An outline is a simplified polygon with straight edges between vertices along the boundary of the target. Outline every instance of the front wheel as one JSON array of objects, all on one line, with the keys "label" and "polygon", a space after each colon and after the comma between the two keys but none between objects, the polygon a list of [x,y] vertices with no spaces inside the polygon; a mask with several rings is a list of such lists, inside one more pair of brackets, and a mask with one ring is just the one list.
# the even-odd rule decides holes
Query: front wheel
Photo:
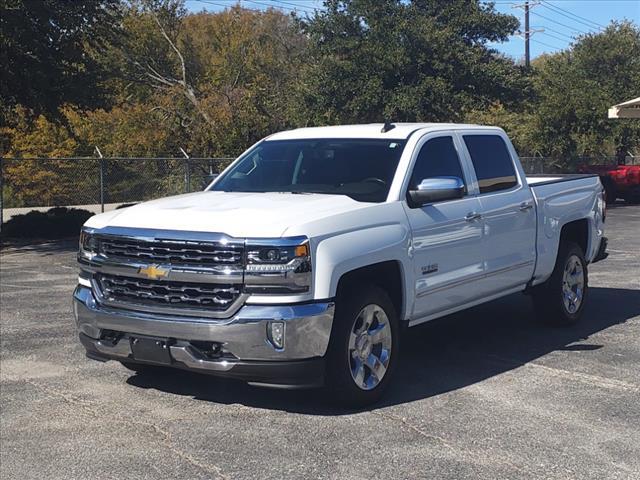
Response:
[{"label": "front wheel", "polygon": [[573,242],[564,242],[560,245],[555,267],[551,276],[545,283],[534,288],[533,295],[534,307],[539,319],[545,323],[563,326],[575,324],[580,318],[584,307],[588,291],[588,280],[587,265],[581,247]]},{"label": "front wheel", "polygon": [[343,405],[354,407],[361,407],[378,401],[386,389],[392,377],[399,352],[399,331],[397,313],[387,293],[376,286],[364,286],[357,289],[341,293],[336,300],[336,313],[327,358],[327,385],[333,398]]}]

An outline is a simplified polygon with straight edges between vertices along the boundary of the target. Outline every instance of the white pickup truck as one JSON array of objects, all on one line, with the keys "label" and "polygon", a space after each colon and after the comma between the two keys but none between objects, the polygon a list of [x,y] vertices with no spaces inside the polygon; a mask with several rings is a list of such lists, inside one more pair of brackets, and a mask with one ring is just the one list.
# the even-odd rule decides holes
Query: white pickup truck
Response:
[{"label": "white pickup truck", "polygon": [[81,230],[79,284],[74,293],[74,308],[80,338],[90,358],[103,361],[113,359],[138,372],[168,366],[241,379],[253,384],[285,388],[325,386],[344,402],[359,406],[378,400],[391,380],[400,354],[403,332],[412,326],[516,292],[529,293],[540,320],[563,325],[577,322],[586,304],[589,263],[606,258],[605,207],[601,183],[596,175],[526,177],[508,136],[500,128],[457,124],[386,124],[302,128],[275,134],[252,146],[201,192],[160,199],[91,217]]}]

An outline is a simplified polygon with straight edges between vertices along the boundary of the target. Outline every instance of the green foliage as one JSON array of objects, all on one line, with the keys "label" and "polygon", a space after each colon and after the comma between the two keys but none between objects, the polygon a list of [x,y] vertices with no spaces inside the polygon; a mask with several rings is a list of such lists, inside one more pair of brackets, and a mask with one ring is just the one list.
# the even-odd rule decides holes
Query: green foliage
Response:
[{"label": "green foliage", "polygon": [[96,54],[103,50],[106,43],[114,41],[118,34],[117,24],[120,13],[120,0],[82,1],[52,0],[0,0],[0,50],[2,54],[3,80],[0,84],[0,96],[2,107],[0,118],[16,105],[21,105],[36,113],[57,117],[59,105],[69,102],[79,105],[95,107],[104,101],[99,84],[105,73],[95,60]]},{"label": "green foliage", "polygon": [[640,123],[631,119],[607,119],[607,111],[610,106],[638,96],[640,92],[640,28],[629,22],[611,24],[603,33],[584,35],[569,50],[534,61],[534,84],[536,96],[534,103],[534,116],[531,128],[537,133],[536,148],[542,155],[564,158],[569,166],[575,162],[575,158],[581,156],[593,156],[601,154],[613,155],[620,152],[638,151],[640,146]]},{"label": "green foliage", "polygon": [[306,74],[305,92],[309,110],[317,123],[334,123],[378,121],[384,118],[399,121],[443,121],[460,119],[467,109],[489,106],[494,101],[512,102],[520,98],[526,90],[526,84],[519,68],[486,46],[488,41],[504,40],[515,31],[518,24],[516,17],[496,13],[492,6],[475,1],[416,0],[409,2],[397,0],[328,0],[325,10],[303,24],[309,37],[314,60]]},{"label": "green foliage", "polygon": [[[465,121],[503,126],[522,155],[553,156],[558,167],[573,168],[579,156],[640,152],[640,123],[636,120],[608,120],[607,107],[640,95],[640,30],[634,22],[613,23],[605,31],[581,37],[567,51],[537,58],[527,71],[489,47],[489,42],[504,41],[519,27],[514,16],[497,13],[491,4],[474,0],[326,0],[326,7],[305,20],[271,9],[259,12],[235,6],[218,13],[188,13],[182,0],[101,0],[93,2],[2,0],[0,43],[6,66],[1,87],[0,155],[20,157],[92,156],[97,145],[105,156],[180,157],[180,147],[195,157],[233,156],[274,131],[308,125],[379,121]],[[41,163],[23,160],[5,164],[4,205],[64,203],[80,197],[96,202],[96,161]],[[184,165],[169,161],[121,162],[107,166],[108,202],[128,198],[147,198],[184,189]],[[205,164],[198,175],[209,173]]]}]

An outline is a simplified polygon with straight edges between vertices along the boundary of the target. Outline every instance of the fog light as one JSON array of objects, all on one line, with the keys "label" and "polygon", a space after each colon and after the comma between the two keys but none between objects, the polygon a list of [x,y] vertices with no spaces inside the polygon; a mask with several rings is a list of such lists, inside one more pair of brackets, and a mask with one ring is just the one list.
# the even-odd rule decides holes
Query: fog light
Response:
[{"label": "fog light", "polygon": [[272,345],[278,349],[284,349],[285,326],[284,322],[269,322],[267,331],[269,340],[272,344]]}]

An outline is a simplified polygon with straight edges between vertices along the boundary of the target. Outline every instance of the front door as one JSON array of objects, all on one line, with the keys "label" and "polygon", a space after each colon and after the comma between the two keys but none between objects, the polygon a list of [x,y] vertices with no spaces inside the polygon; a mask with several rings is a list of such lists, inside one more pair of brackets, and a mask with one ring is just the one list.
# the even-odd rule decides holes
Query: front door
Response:
[{"label": "front door", "polygon": [[[463,198],[437,202],[413,209],[404,203],[412,233],[412,253],[413,257],[415,298],[411,324],[419,323],[438,313],[454,309],[471,301],[474,295],[474,282],[482,277],[483,269],[482,235],[483,227],[480,215],[480,203],[477,197],[465,194]],[[426,135],[417,145],[415,161],[408,188],[414,188],[424,179],[441,176],[453,176],[461,178],[467,186],[469,177],[460,161],[458,140],[450,134]]]}]

